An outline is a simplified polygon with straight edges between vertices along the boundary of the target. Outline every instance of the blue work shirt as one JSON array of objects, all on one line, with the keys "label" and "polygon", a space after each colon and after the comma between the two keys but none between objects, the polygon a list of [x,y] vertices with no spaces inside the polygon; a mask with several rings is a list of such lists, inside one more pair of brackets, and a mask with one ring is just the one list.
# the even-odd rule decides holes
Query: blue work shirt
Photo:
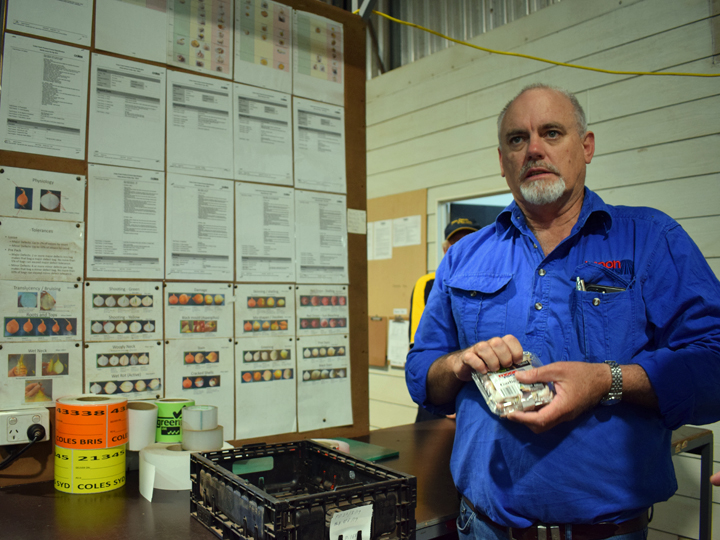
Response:
[{"label": "blue work shirt", "polygon": [[[697,247],[675,220],[651,208],[610,206],[586,188],[581,213],[570,235],[545,257],[518,206],[513,201],[492,224],[454,244],[443,259],[406,364],[406,379],[412,399],[436,414],[458,413],[451,469],[457,489],[492,520],[505,526],[526,527],[537,521],[548,523],[574,523],[619,522],[634,518],[654,503],[668,499],[677,489],[670,451],[671,430],[687,423],[702,424],[720,419],[720,284]],[[525,350],[534,352],[543,364],[561,361],[603,362],[610,359],[622,364],[639,364],[646,371],[657,396],[660,412],[623,402],[607,407],[600,405],[541,434],[491,413],[476,385],[471,381],[463,386],[453,403],[435,407],[426,400],[427,370],[438,357],[506,333],[516,336]],[[624,291],[603,294],[576,289],[578,276],[586,283],[617,287]]]}]

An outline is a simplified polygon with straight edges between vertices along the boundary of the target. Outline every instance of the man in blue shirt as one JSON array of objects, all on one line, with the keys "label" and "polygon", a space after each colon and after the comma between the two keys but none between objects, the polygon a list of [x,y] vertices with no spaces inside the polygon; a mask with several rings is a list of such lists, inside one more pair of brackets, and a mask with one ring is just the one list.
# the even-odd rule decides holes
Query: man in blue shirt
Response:
[{"label": "man in blue shirt", "polygon": [[[648,507],[669,498],[677,489],[670,451],[670,431],[686,423],[712,423],[720,418],[720,286],[696,245],[676,222],[661,212],[650,208],[609,206],[585,186],[586,167],[594,155],[594,135],[587,128],[584,112],[574,96],[562,90],[536,84],[525,89],[506,106],[498,120],[500,168],[515,199],[492,224],[456,243],[442,260],[405,369],[412,399],[436,414],[457,413],[457,428],[450,469],[463,500],[458,524],[461,538],[551,538],[597,540],[608,538],[634,540],[646,537]],[[535,353],[544,366],[516,376],[521,383],[554,382],[556,394],[551,403],[535,411],[514,412],[502,418],[491,413],[470,375],[497,371],[521,360],[523,350]]]}]

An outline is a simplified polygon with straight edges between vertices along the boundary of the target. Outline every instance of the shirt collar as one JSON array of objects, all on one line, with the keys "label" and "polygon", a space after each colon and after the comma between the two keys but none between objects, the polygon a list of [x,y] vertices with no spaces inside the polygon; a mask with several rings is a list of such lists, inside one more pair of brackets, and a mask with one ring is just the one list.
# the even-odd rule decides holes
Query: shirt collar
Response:
[{"label": "shirt collar", "polygon": [[[596,194],[585,186],[583,204],[577,222],[573,228],[573,235],[587,224],[589,227],[596,226],[602,227],[606,233],[612,228],[612,217],[608,205]],[[521,232],[526,234],[529,232],[524,214],[514,200],[498,215],[495,221],[495,227],[496,233],[499,237],[508,230],[511,225],[517,228]]]}]

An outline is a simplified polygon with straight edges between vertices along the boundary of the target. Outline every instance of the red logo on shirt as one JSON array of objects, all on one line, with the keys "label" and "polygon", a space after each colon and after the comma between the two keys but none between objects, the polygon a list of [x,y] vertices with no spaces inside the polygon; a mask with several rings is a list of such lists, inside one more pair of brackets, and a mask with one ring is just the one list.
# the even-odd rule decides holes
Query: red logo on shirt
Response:
[{"label": "red logo on shirt", "polygon": [[[593,261],[594,264],[598,264],[610,269],[620,269],[622,268],[621,261],[617,260],[611,260],[609,261]],[[585,261],[586,263],[590,261]]]}]

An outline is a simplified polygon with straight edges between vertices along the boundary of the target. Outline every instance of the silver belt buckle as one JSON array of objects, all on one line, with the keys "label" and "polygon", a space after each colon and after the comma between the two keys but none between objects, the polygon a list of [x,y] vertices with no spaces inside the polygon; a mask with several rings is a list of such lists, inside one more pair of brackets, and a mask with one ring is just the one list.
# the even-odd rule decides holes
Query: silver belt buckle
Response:
[{"label": "silver belt buckle", "polygon": [[[547,535],[547,530],[550,529],[550,540],[561,540],[559,525],[544,526],[546,525],[537,525],[537,540],[548,540]],[[513,534],[513,528],[508,526],[508,534],[509,540],[516,540]]]},{"label": "silver belt buckle", "polygon": [[548,528],[550,531],[550,540],[561,540],[559,526],[555,525],[548,526],[542,525],[537,525],[537,536],[538,540],[548,540],[547,535]]}]

